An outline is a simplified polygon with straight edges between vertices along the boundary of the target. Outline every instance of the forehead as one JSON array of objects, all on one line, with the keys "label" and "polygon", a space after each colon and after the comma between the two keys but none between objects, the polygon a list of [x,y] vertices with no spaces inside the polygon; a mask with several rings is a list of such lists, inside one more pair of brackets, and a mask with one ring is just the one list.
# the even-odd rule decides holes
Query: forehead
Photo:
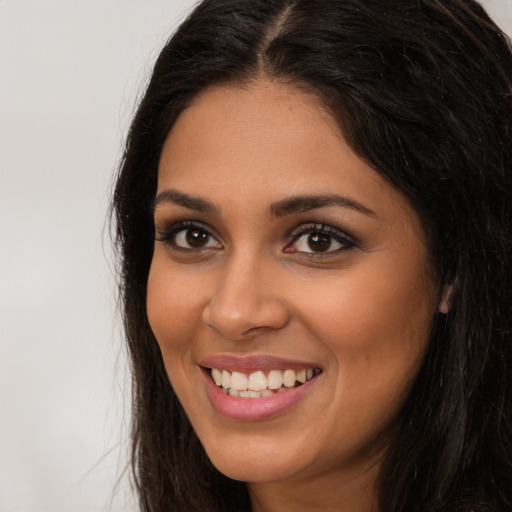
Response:
[{"label": "forehead", "polygon": [[[338,144],[345,144],[337,125],[315,96],[300,91],[288,85],[276,82],[258,81],[239,86],[214,86],[203,91],[179,117],[166,141],[163,153],[170,152],[175,157],[192,150],[197,160],[204,157],[216,157],[229,158],[234,164],[239,163],[238,172],[248,165],[249,160],[277,164],[281,158],[288,160],[299,155],[303,158],[309,152],[317,153],[316,158],[320,157],[323,141],[335,139]],[[278,170],[276,165],[274,172]]]},{"label": "forehead", "polygon": [[166,140],[160,160],[158,191],[172,188],[197,196],[211,197],[217,202],[231,204],[238,201],[248,206],[254,203],[277,201],[288,195],[340,193],[365,204],[371,209],[389,210],[396,202],[407,203],[401,195],[352,150],[343,137],[337,124],[315,96],[281,83],[261,81],[241,86],[218,86],[207,89],[181,114]]}]

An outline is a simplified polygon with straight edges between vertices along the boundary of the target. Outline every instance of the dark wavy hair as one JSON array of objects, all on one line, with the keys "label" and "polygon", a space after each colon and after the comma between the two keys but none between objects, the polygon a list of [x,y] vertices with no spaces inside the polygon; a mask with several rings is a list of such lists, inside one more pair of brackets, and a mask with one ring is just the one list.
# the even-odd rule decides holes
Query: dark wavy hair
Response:
[{"label": "dark wavy hair", "polygon": [[449,313],[436,318],[427,354],[412,390],[393,426],[393,437],[382,467],[378,488],[380,512],[512,511],[512,53],[508,39],[473,0],[206,0],[200,3],[163,48],[132,124],[121,163],[112,204],[120,266],[122,307],[133,375],[132,469],[143,512],[251,510],[246,486],[219,473],[210,463],[168,381],[158,344],[150,328],[146,312],[146,285],[153,252],[154,230],[151,207],[157,189],[157,169],[163,144],[176,119],[199,93],[214,84],[241,84],[260,79],[277,80],[315,94],[331,112],[352,148],[411,202],[426,230],[432,263],[441,282],[452,288]]}]

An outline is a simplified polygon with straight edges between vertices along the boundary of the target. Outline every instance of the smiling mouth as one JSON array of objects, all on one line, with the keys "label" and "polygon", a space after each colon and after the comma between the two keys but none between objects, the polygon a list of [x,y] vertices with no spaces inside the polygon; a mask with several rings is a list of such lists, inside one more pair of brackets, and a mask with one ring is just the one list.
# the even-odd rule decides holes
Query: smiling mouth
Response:
[{"label": "smiling mouth", "polygon": [[260,398],[273,396],[278,393],[282,393],[298,387],[312,379],[323,372],[318,368],[304,368],[297,371],[292,369],[280,370],[271,370],[266,373],[260,370],[248,374],[235,371],[231,372],[224,369],[212,368],[210,371],[212,379],[222,392],[233,397],[250,398]]}]

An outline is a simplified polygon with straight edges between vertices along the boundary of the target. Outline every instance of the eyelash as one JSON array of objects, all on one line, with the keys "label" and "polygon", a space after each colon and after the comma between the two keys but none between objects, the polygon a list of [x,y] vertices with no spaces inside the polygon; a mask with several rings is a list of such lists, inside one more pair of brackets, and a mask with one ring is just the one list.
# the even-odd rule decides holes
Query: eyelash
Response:
[{"label": "eyelash", "polygon": [[[286,246],[284,251],[287,253],[299,253],[308,257],[324,257],[351,249],[356,245],[352,236],[341,230],[332,226],[321,223],[311,223],[307,224],[304,224],[293,230],[290,234],[292,238],[292,242]],[[311,234],[326,235],[330,240],[331,245],[333,240],[342,246],[333,250],[329,250],[330,246],[326,251],[311,252],[301,251],[294,251],[291,247],[295,244],[303,237]]]},{"label": "eyelash", "polygon": [[[284,253],[295,253],[303,255],[307,257],[324,257],[351,249],[356,245],[353,237],[347,233],[332,226],[321,223],[309,223],[307,224],[302,224],[293,230],[288,235],[292,240],[284,249]],[[211,228],[201,222],[195,221],[182,221],[171,225],[166,229],[156,231],[155,239],[160,242],[170,245],[173,249],[185,251],[198,251],[212,248],[210,247],[186,247],[179,246],[176,242],[176,236],[182,232],[186,232],[193,229],[203,232],[209,237],[209,240],[213,239],[221,246],[216,237],[211,232]],[[329,236],[331,246],[333,240],[341,246],[333,250],[329,250],[330,246],[324,251],[303,251],[293,250],[293,247],[302,237],[314,234]]]},{"label": "eyelash", "polygon": [[156,229],[156,241],[162,242],[169,245],[178,250],[192,250],[190,251],[201,249],[191,247],[187,249],[176,244],[175,237],[181,232],[186,232],[195,229],[203,232],[216,241],[216,237],[211,234],[211,229],[206,225],[197,221],[182,221],[171,225],[166,229],[160,230]]}]

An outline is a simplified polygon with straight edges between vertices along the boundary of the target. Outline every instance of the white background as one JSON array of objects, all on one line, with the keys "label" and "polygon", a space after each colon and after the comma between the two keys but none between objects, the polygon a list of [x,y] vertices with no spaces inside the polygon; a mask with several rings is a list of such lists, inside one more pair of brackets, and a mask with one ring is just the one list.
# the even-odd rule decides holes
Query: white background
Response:
[{"label": "white background", "polygon": [[[126,464],[127,428],[129,413],[125,400],[130,391],[115,304],[114,272],[108,236],[104,235],[110,184],[136,100],[141,92],[159,49],[193,3],[189,0],[0,0],[0,512],[63,512],[136,511],[136,507],[129,493],[126,476],[122,478],[117,494],[112,491]],[[487,0],[484,4],[502,27],[512,34],[512,0]]]}]

